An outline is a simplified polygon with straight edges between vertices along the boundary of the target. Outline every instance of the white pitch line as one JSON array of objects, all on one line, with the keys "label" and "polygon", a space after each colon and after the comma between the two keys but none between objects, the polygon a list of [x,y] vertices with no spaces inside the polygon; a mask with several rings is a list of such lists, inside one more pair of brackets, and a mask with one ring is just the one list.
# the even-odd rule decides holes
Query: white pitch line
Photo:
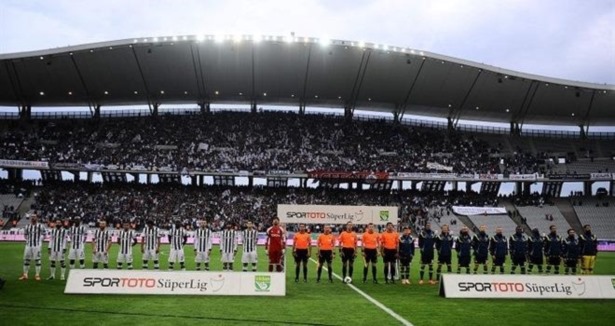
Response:
[{"label": "white pitch line", "polygon": [[[408,326],[412,326],[414,325],[392,310],[352,284],[345,284],[347,285],[356,292],[358,293],[380,309],[384,311],[392,317],[399,321],[403,325]],[[335,273],[332,273],[333,276],[339,280],[343,281],[342,277]],[[309,259],[318,265],[318,263],[315,259],[311,258]],[[323,266],[323,270],[327,271],[329,270]]]}]

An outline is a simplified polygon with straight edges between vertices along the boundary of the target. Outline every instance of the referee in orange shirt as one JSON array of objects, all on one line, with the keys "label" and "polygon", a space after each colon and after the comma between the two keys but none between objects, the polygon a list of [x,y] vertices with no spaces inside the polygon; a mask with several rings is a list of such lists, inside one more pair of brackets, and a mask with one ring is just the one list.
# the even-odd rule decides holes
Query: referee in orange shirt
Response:
[{"label": "referee in orange shirt", "polygon": [[317,283],[320,282],[322,271],[323,266],[326,261],[327,264],[327,268],[329,280],[332,284],[333,280],[332,275],[332,260],[334,256],[335,238],[333,234],[331,234],[331,226],[325,225],[323,233],[319,235],[317,242],[318,252],[318,260],[317,279]]},{"label": "referee in orange shirt", "polygon": [[342,260],[343,267],[342,268],[343,280],[346,278],[347,274],[352,278],[354,266],[354,260],[356,256],[357,236],[353,230],[353,225],[351,222],[347,222],[345,230],[340,233],[339,238],[339,250]]},{"label": "referee in orange shirt", "polygon": [[304,282],[307,282],[307,263],[308,259],[311,255],[311,239],[310,235],[306,230],[306,224],[299,224],[299,232],[294,234],[293,249],[293,256],[294,256],[296,265],[295,270],[295,282],[299,282],[300,265],[303,265],[303,276]]},{"label": "referee in orange shirt", "polygon": [[388,222],[386,225],[386,231],[381,234],[382,249],[382,253],[384,264],[385,283],[389,283],[389,279],[393,283],[395,283],[394,279],[396,274],[396,262],[398,257],[399,243],[399,234],[395,231],[392,223]]},{"label": "referee in orange shirt", "polygon": [[372,269],[373,283],[377,284],[377,268],[376,266],[378,258],[378,254],[380,247],[380,237],[378,233],[374,232],[374,226],[372,222],[367,225],[367,229],[362,235],[362,254],[364,262],[363,275],[363,283],[367,282],[368,269],[370,264]]}]

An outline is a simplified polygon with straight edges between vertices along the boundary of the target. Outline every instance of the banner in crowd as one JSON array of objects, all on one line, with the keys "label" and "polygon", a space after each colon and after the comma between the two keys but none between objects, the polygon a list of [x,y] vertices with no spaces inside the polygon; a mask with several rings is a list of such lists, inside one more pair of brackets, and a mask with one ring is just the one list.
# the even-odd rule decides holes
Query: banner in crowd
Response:
[{"label": "banner in crowd", "polygon": [[533,299],[615,299],[615,275],[609,276],[582,275],[570,276],[515,275],[484,275],[478,274],[472,275],[443,274],[440,286],[440,295],[449,298],[510,298]]},{"label": "banner in crowd", "polygon": [[339,171],[317,170],[307,172],[308,178],[319,179],[347,180],[387,180],[389,176],[388,172],[382,172],[360,171]]},{"label": "banner in crowd", "polygon": [[160,271],[71,269],[66,284],[64,293],[71,294],[130,294],[153,295],[221,295],[248,296],[286,296],[285,273],[232,272]]},{"label": "banner in crowd", "polygon": [[328,224],[343,224],[350,222],[357,224],[366,224],[373,223],[377,225],[385,225],[389,222],[397,225],[398,215],[398,207],[376,206],[353,206],[331,205],[289,205],[279,204],[277,210],[277,215],[282,223]]},{"label": "banner in crowd", "polygon": [[503,175],[504,174],[480,174],[478,175],[479,179],[494,180],[501,180],[504,178]]},{"label": "banner in crowd", "polygon": [[537,180],[537,174],[513,174],[509,175],[509,177],[510,180],[526,181],[532,181]]},{"label": "banner in crowd", "polygon": [[287,175],[291,174],[291,171],[289,170],[269,170],[267,173],[267,174],[272,175],[277,175],[281,176],[283,175]]},{"label": "banner in crowd", "polygon": [[615,174],[609,173],[591,173],[590,175],[590,179],[593,180],[610,180],[615,179]]},{"label": "banner in crowd", "polygon": [[426,165],[427,168],[433,170],[444,171],[451,172],[453,171],[453,167],[451,166],[441,165],[443,164],[432,162],[427,162]]},{"label": "banner in crowd", "polygon": [[432,173],[410,172],[399,172],[395,175],[400,178],[419,179],[452,179],[456,178],[457,174],[451,173]]},{"label": "banner in crowd", "polygon": [[0,166],[2,167],[17,168],[28,168],[43,169],[47,169],[50,167],[49,166],[48,162],[40,161],[32,161],[12,160],[0,159]]},{"label": "banner in crowd", "polygon": [[494,215],[507,214],[506,208],[502,207],[480,207],[458,206],[453,206],[453,211],[455,214],[462,215],[470,216],[475,215]]},{"label": "banner in crowd", "polygon": [[581,180],[588,179],[590,178],[590,174],[579,174],[566,173],[562,174],[554,174],[548,175],[548,179],[555,180]]},{"label": "banner in crowd", "polygon": [[52,163],[50,166],[51,169],[58,170],[80,170],[84,168],[84,165],[79,163],[68,163],[65,162],[61,163]]}]

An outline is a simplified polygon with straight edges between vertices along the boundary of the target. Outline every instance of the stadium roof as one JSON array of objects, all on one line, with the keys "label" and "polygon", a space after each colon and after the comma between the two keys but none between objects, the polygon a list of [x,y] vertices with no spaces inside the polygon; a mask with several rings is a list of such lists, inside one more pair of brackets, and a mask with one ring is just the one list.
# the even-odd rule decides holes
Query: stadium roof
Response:
[{"label": "stadium roof", "polygon": [[445,118],[509,123],[608,126],[615,126],[615,86],[572,81],[527,74],[413,49],[359,42],[298,37],[197,35],[131,39],[20,53],[0,55],[0,105],[23,107],[99,106],[204,103],[255,103],[259,105],[298,105],[392,112]]}]

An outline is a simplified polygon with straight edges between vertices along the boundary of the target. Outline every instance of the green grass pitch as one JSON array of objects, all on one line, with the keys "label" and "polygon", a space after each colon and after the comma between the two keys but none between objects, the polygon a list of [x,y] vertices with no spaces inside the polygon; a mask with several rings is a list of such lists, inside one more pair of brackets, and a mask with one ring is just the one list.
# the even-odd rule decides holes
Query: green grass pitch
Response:
[{"label": "green grass pitch", "polygon": [[[309,266],[309,283],[295,283],[292,256],[288,256],[287,281],[287,296],[281,297],[146,296],[63,295],[64,283],[58,279],[51,281],[43,280],[49,276],[49,264],[45,252],[42,273],[43,281],[17,281],[22,269],[23,243],[0,243],[0,277],[8,279],[4,289],[0,290],[0,324],[5,325],[145,325],[312,325],[394,325],[398,322],[340,281],[315,283],[316,266],[312,261]],[[578,300],[446,299],[438,296],[438,286],[417,284],[418,266],[416,258],[411,267],[413,285],[361,284],[362,264],[358,259],[355,263],[354,285],[415,325],[594,325],[614,324],[615,316],[615,300]],[[598,257],[596,274],[615,275],[615,253],[601,253]],[[190,245],[186,250],[188,270],[194,270],[193,254]],[[213,249],[212,270],[221,270],[218,251]],[[266,256],[260,247],[259,270],[266,271]],[[140,253],[135,246],[135,267],[140,268]],[[338,257],[333,268],[336,273],[340,274],[341,264]],[[161,268],[167,269],[166,254],[161,259]],[[114,259],[118,247],[114,244],[110,258]],[[90,268],[90,251],[85,264]],[[235,270],[240,268],[238,256]],[[377,271],[382,279],[382,267]],[[169,253],[165,246],[162,253]],[[110,267],[115,268],[114,260]]]}]

